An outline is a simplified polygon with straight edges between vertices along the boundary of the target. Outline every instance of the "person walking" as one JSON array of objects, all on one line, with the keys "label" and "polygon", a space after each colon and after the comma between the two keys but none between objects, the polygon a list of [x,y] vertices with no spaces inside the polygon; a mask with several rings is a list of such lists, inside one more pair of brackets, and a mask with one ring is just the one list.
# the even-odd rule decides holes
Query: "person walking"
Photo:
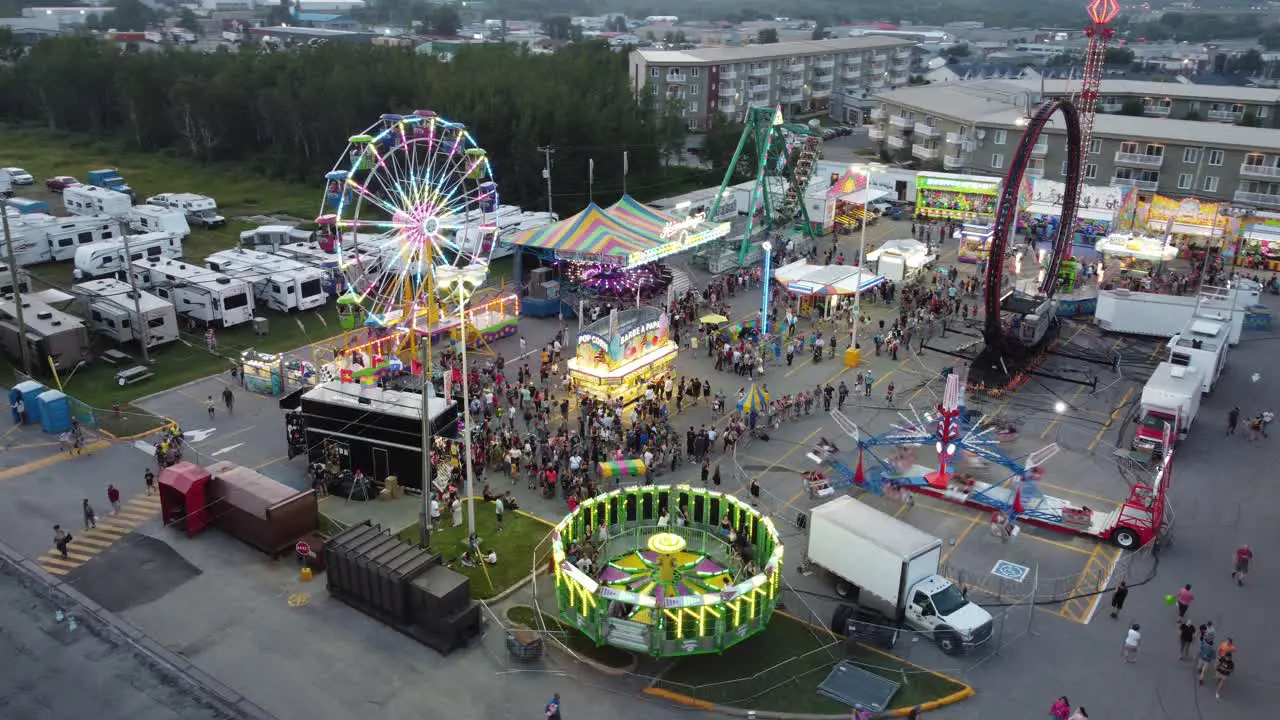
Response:
[{"label": "person walking", "polygon": [[1228,414],[1226,435],[1233,435],[1237,429],[1240,413],[1240,409],[1237,407],[1233,407]]},{"label": "person walking", "polygon": [[229,413],[233,411],[234,399],[234,395],[230,387],[224,387],[222,394],[223,403],[228,412]]},{"label": "person walking", "polygon": [[1113,592],[1111,600],[1111,610],[1110,615],[1114,620],[1122,610],[1128,595],[1129,590],[1125,582],[1121,581],[1119,585]]},{"label": "person walking", "polygon": [[1222,690],[1228,677],[1234,672],[1235,668],[1234,657],[1232,652],[1227,652],[1218,658],[1216,669],[1217,684],[1215,691],[1215,699],[1221,699]]},{"label": "person walking", "polygon": [[1053,703],[1050,709],[1050,717],[1054,720],[1067,720],[1071,712],[1071,706],[1067,696],[1062,696]]},{"label": "person walking", "polygon": [[498,532],[503,531],[503,518],[505,507],[503,499],[500,497],[495,500],[495,513]]},{"label": "person walking", "polygon": [[1210,667],[1214,665],[1216,652],[1213,642],[1205,642],[1202,638],[1198,648],[1194,671],[1197,676],[1198,684],[1203,685],[1205,675]]},{"label": "person walking", "polygon": [[84,498],[82,502],[82,511],[85,530],[94,529],[96,528],[96,514],[90,504],[88,499]]},{"label": "person walking", "polygon": [[208,416],[212,420],[215,416],[215,405],[213,395],[209,394],[206,403]]},{"label": "person walking", "polygon": [[1181,623],[1185,618],[1187,611],[1194,600],[1194,594],[1191,589],[1192,585],[1188,583],[1174,594],[1177,608],[1177,613],[1176,622]]},{"label": "person walking", "polygon": [[63,559],[68,559],[68,546],[72,539],[71,534],[62,529],[58,524],[53,525],[54,535],[54,544]]},{"label": "person walking", "polygon": [[151,469],[147,468],[144,473],[145,492],[148,497],[156,493],[155,480],[155,476]]},{"label": "person walking", "polygon": [[1244,580],[1248,573],[1253,554],[1247,543],[1236,550],[1232,577],[1237,583],[1242,588]]},{"label": "person walking", "polygon": [[756,478],[752,478],[749,488],[749,492],[751,497],[751,503],[753,507],[758,506],[761,492],[760,487]]},{"label": "person walking", "polygon": [[1190,622],[1182,619],[1179,623],[1179,644],[1180,642],[1179,661],[1189,659],[1191,645],[1196,636],[1196,626]]},{"label": "person walking", "polygon": [[120,507],[120,492],[113,484],[109,484],[106,493],[113,515],[118,515]]},{"label": "person walking", "polygon": [[1138,623],[1134,623],[1127,631],[1123,645],[1122,658],[1127,663],[1136,663],[1139,648],[1141,639],[1140,626]]}]

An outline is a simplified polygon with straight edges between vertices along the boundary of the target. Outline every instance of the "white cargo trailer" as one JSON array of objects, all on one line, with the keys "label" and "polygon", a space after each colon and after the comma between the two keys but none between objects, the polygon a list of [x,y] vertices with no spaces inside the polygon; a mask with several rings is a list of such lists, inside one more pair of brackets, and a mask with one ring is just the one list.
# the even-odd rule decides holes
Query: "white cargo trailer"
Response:
[{"label": "white cargo trailer", "polygon": [[186,264],[176,260],[162,260],[158,261],[136,260],[131,263],[129,270],[138,286],[174,304],[175,310],[180,314],[211,326],[229,327],[248,322],[253,318],[254,307],[252,289],[247,283],[200,266]]}]

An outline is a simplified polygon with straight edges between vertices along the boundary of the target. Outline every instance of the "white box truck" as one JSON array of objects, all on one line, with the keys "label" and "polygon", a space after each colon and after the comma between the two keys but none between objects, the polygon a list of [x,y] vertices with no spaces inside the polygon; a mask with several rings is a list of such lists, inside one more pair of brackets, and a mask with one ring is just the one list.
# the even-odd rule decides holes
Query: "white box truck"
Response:
[{"label": "white box truck", "polygon": [[138,260],[181,259],[183,252],[183,236],[165,232],[153,232],[139,235],[131,235],[126,239],[122,237],[99,241],[76,248],[73,277],[78,281],[110,276],[124,272],[132,261]]},{"label": "white box truck", "polygon": [[913,629],[929,634],[940,649],[949,654],[959,654],[988,640],[992,633],[993,619],[987,611],[968,600],[956,586],[938,573],[943,541],[848,496],[841,496],[811,510],[809,524],[808,561],[836,576],[836,593],[862,606],[874,609]]},{"label": "white box truck", "polygon": [[1203,393],[1210,393],[1224,370],[1228,354],[1229,336],[1229,326],[1225,323],[1199,317],[1193,317],[1182,331],[1171,338],[1167,344],[1169,351],[1168,361],[1176,365],[1197,368],[1200,372],[1201,386]]},{"label": "white box truck", "polygon": [[1194,366],[1176,365],[1170,362],[1163,362],[1155,370],[1143,388],[1140,400],[1141,409],[1137,419],[1138,425],[1132,445],[1136,449],[1151,449],[1156,456],[1164,454],[1165,425],[1172,430],[1172,439],[1175,444],[1186,436],[1198,412],[1201,397],[1202,371]]},{"label": "white box truck", "polygon": [[1207,287],[1197,296],[1181,296],[1120,290],[1099,291],[1094,322],[1104,331],[1155,337],[1171,337],[1181,332],[1192,318],[1198,316],[1225,323],[1229,326],[1229,342],[1233,345],[1240,341],[1246,307],[1258,303],[1259,289],[1256,283],[1244,281],[1235,283],[1229,288]]},{"label": "white box truck", "polygon": [[84,307],[86,321],[92,329],[109,337],[119,343],[141,341],[144,332],[148,348],[179,340],[179,330],[175,309],[172,303],[139,289],[136,296],[128,283],[114,278],[102,278],[74,285],[72,290]]},{"label": "white box truck", "polygon": [[121,192],[91,185],[74,185],[64,189],[62,196],[64,206],[68,212],[74,215],[87,216],[104,215],[119,219],[125,218],[133,205],[131,197]]}]

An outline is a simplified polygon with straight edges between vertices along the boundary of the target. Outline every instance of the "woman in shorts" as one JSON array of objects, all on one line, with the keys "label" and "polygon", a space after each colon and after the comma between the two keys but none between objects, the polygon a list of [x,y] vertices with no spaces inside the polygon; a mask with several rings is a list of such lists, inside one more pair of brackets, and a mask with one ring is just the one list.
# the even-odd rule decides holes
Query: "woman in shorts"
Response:
[{"label": "woman in shorts", "polygon": [[1234,672],[1235,666],[1232,652],[1228,652],[1219,657],[1216,668],[1217,682],[1215,693],[1215,697],[1220,699],[1223,687],[1228,677]]},{"label": "woman in shorts", "polygon": [[1242,587],[1244,580],[1248,573],[1253,554],[1247,543],[1236,550],[1232,578],[1237,581],[1237,584]]}]

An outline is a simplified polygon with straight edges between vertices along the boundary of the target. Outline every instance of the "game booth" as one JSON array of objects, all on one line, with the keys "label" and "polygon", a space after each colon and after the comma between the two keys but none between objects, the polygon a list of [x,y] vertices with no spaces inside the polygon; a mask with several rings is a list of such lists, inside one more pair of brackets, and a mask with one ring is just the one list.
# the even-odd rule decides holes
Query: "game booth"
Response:
[{"label": "game booth", "polygon": [[813,265],[802,259],[777,268],[773,274],[774,280],[784,286],[793,302],[796,315],[828,317],[835,312],[843,298],[870,291],[885,282],[885,278],[866,269],[844,265]]},{"label": "game booth", "polygon": [[867,209],[867,204],[892,195],[888,190],[868,185],[866,175],[846,171],[843,175],[831,173],[827,187],[818,182],[811,182],[806,193],[806,205],[810,221],[819,235],[831,232],[852,232],[873,219],[874,213]]},{"label": "game booth", "polygon": [[919,172],[916,177],[916,217],[932,219],[993,222],[999,199],[1002,179],[998,177],[978,176],[931,172]]},{"label": "game booth", "polygon": [[313,386],[320,381],[320,375],[312,363],[284,354],[266,354],[250,348],[241,352],[239,369],[243,387],[251,392],[272,396],[278,396],[297,388]]},{"label": "game booth", "polygon": [[1133,230],[1151,236],[1164,236],[1168,238],[1168,243],[1178,248],[1180,257],[1190,257],[1191,248],[1223,248],[1225,239],[1238,231],[1241,225],[1242,218],[1230,214],[1228,206],[1221,203],[1202,202],[1194,198],[1172,198],[1154,194],[1150,201],[1137,205]]},{"label": "game booth", "polygon": [[[1078,199],[1076,219],[1072,241],[1074,253],[1091,250],[1098,241],[1113,233],[1124,231],[1132,222],[1138,196],[1137,188],[1112,186],[1084,186]],[[1056,237],[1061,223],[1062,203],[1066,188],[1064,183],[1043,178],[1034,178],[1023,198],[1019,229],[1040,241],[1050,241]]]},{"label": "game booth", "polygon": [[1234,252],[1234,264],[1250,269],[1263,269],[1280,272],[1280,216],[1267,213],[1257,213],[1252,217],[1246,218],[1236,237]]},{"label": "game booth", "polygon": [[1155,237],[1147,235],[1121,234],[1112,234],[1096,243],[1095,249],[1098,255],[1109,263],[1119,263],[1126,272],[1146,274],[1177,257],[1178,249],[1164,237]]},{"label": "game booth", "polygon": [[866,255],[868,267],[890,282],[902,283],[910,280],[925,270],[938,257],[930,252],[926,244],[914,239],[895,239],[885,241],[882,245]]},{"label": "game booth", "polygon": [[611,312],[609,316],[587,326],[578,334],[576,355],[567,361],[571,385],[576,392],[610,403],[620,397],[628,404],[643,396],[645,385],[665,378],[678,354],[678,346],[669,338],[669,318],[662,309],[650,306]]}]

